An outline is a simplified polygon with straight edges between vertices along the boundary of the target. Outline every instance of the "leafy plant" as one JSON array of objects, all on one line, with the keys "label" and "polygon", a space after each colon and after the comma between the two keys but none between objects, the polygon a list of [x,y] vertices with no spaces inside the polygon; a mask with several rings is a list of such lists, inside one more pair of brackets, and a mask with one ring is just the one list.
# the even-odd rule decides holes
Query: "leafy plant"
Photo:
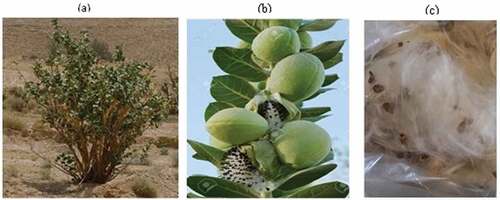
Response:
[{"label": "leafy plant", "polygon": [[158,196],[156,188],[151,184],[150,180],[141,177],[137,177],[133,182],[132,186],[131,187],[132,190],[137,197],[148,198],[154,198]]},{"label": "leafy plant", "polygon": [[29,99],[27,97],[23,87],[19,87],[18,86],[14,87],[8,88],[7,93],[10,95],[5,95],[4,102],[4,108],[6,108],[19,112],[26,112],[32,110],[35,106],[33,102]]},{"label": "leafy plant", "polygon": [[[90,42],[90,48],[91,48],[95,51],[95,55],[98,60],[111,61],[112,61],[113,57],[113,53],[109,50],[109,48],[108,44],[103,41],[102,41],[95,38]],[[48,48],[48,53],[49,57],[57,56],[58,52],[57,42],[55,41],[49,41]]]},{"label": "leafy plant", "polygon": [[134,148],[130,147],[126,153],[122,162],[122,164],[142,165],[151,165],[152,161],[148,158],[149,156],[149,151],[152,144],[152,142],[148,142],[144,145],[140,147],[142,148]]},{"label": "leafy plant", "polygon": [[172,137],[160,136],[153,142],[156,147],[159,148],[173,148],[177,149],[178,147],[178,137]]},{"label": "leafy plant", "polygon": [[20,131],[26,131],[26,127],[25,122],[22,118],[18,117],[13,113],[6,112],[3,114],[5,114],[3,118],[3,128],[6,129],[10,129]]},{"label": "leafy plant", "polygon": [[326,131],[314,123],[330,115],[331,107],[303,107],[304,102],[311,100],[332,89],[328,87],[340,78],[337,74],[325,74],[326,70],[331,68],[342,61],[341,49],[345,41],[328,41],[312,47],[312,39],[308,32],[327,30],[335,24],[336,20],[224,20],[231,33],[242,40],[237,47],[216,47],[213,53],[214,62],[227,74],[213,77],[210,92],[215,101],[208,104],[204,114],[206,124],[211,140],[210,145],[191,140],[187,141],[195,152],[193,159],[210,162],[218,169],[220,177],[193,175],[187,178],[187,185],[193,191],[188,194],[190,198],[213,197],[255,198],[260,197],[303,198],[345,198],[349,191],[348,185],[337,181],[318,184],[313,183],[333,171],[338,166],[330,162],[333,158],[330,137]]},{"label": "leafy plant", "polygon": [[56,168],[71,176],[74,182],[79,183],[85,182],[104,183],[115,177],[126,165],[122,164],[122,160],[127,156],[125,152],[146,129],[152,126],[157,127],[166,116],[166,100],[152,87],[151,72],[153,67],[146,63],[127,61],[120,47],[116,48],[110,62],[98,62],[95,49],[91,48],[91,41],[86,32],[82,32],[79,38],[72,38],[68,32],[58,25],[57,20],[52,20],[54,31],[51,36],[51,40],[54,46],[53,51],[44,62],[37,62],[32,68],[38,81],[25,83],[25,88],[28,94],[35,99],[36,103],[40,106],[43,121],[56,131],[69,151],[59,155],[54,164]]},{"label": "leafy plant", "polygon": [[170,68],[166,68],[168,69],[168,77],[169,77],[168,81],[163,84],[161,88],[167,98],[168,106],[168,110],[169,114],[177,114],[178,112],[178,78],[177,73],[172,72]]},{"label": "leafy plant", "polygon": [[91,48],[95,50],[96,54],[96,56],[98,59],[102,59],[106,61],[112,61],[113,57],[112,53],[109,49],[108,45],[104,42],[94,38],[90,44]]}]

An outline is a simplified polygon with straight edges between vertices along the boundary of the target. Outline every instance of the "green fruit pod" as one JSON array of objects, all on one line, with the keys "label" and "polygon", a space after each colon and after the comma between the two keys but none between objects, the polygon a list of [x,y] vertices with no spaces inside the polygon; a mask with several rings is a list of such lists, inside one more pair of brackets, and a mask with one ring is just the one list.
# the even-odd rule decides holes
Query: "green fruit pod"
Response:
[{"label": "green fruit pod", "polygon": [[278,136],[274,139],[273,143],[280,160],[284,163],[287,164],[296,169],[302,169],[314,166],[318,164],[327,156],[331,148],[331,140],[329,134],[322,128],[312,122],[301,120],[286,123],[280,131]]},{"label": "green fruit pod", "polygon": [[291,101],[295,102],[306,99],[319,90],[324,81],[325,76],[324,67],[320,59],[311,54],[307,53],[299,53],[292,55],[285,58],[276,64],[275,68],[272,70],[269,78],[267,84],[268,89],[273,92],[279,93],[284,97]]},{"label": "green fruit pod", "polygon": [[252,47],[251,48],[256,57],[265,61],[269,63],[275,63],[279,61],[285,57],[295,53],[299,52],[300,48],[300,40],[298,35],[296,31],[292,29],[286,27],[280,26],[274,26],[268,28],[264,30],[255,37],[252,43]]},{"label": "green fruit pod", "polygon": [[237,145],[246,143],[257,139],[265,135],[268,129],[268,125],[266,120],[262,117],[256,113],[247,110],[242,108],[229,108],[220,111],[216,113],[207,121],[206,126],[209,133],[215,138],[221,142],[232,145]]},{"label": "green fruit pod", "polygon": [[282,26],[290,28],[294,30],[298,30],[302,22],[302,20],[300,19],[272,19],[274,20],[269,20],[268,24],[270,27],[275,26]]},{"label": "green fruit pod", "polygon": [[301,49],[308,49],[312,48],[312,44],[313,44],[312,38],[308,32],[304,31],[302,31],[298,32],[298,33],[301,45]]},{"label": "green fruit pod", "polygon": [[244,41],[240,41],[236,47],[236,48],[243,49],[249,49],[251,48],[251,44]]},{"label": "green fruit pod", "polygon": [[210,145],[219,149],[227,149],[231,147],[233,145],[226,143],[225,143],[212,136],[210,136],[209,141],[210,141]]}]

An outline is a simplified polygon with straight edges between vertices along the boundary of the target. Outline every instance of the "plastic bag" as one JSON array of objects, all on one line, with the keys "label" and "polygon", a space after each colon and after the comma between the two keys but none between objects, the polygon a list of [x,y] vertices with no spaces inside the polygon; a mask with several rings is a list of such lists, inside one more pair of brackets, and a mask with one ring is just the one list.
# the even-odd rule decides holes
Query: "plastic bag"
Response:
[{"label": "plastic bag", "polygon": [[496,195],[496,22],[482,21],[415,22],[405,21],[403,22],[367,22],[365,26],[365,153],[365,196],[492,196]]}]

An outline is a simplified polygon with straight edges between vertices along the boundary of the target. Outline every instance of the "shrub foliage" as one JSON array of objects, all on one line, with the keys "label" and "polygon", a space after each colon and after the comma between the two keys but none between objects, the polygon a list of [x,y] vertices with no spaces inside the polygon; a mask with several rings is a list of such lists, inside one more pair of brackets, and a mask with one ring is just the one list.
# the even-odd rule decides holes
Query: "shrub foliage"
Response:
[{"label": "shrub foliage", "polygon": [[43,120],[55,129],[69,149],[69,153],[63,153],[58,156],[54,164],[58,169],[73,177],[74,181],[80,183],[85,182],[104,183],[115,177],[125,166],[122,161],[127,155],[127,149],[148,127],[157,126],[166,116],[167,104],[161,94],[155,90],[151,79],[152,67],[148,63],[130,62],[125,58],[121,48],[116,48],[110,61],[101,62],[96,55],[96,50],[92,48],[88,33],[82,32],[78,38],[74,38],[54,20],[53,25],[54,31],[51,36],[55,51],[46,61],[36,63],[33,67],[34,73],[39,80],[35,82],[27,82],[25,86],[28,92],[40,106]]}]

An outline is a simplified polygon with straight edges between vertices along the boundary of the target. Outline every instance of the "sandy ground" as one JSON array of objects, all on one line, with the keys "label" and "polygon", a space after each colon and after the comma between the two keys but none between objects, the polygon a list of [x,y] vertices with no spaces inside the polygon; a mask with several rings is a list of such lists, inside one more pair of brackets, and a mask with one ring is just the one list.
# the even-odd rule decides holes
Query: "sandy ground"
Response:
[{"label": "sandy ground", "polygon": [[[178,184],[177,157],[177,147],[170,147],[161,149],[152,144],[148,152],[147,162],[139,163],[132,162],[121,174],[111,181],[102,185],[92,184],[84,184],[78,185],[71,183],[70,177],[52,167],[48,167],[47,162],[38,156],[34,152],[38,153],[49,159],[53,159],[62,151],[66,149],[64,145],[56,141],[51,133],[41,131],[39,127],[40,115],[34,111],[24,112],[11,111],[4,106],[4,118],[14,116],[23,122],[25,128],[21,131],[3,127],[3,197],[136,197],[131,188],[135,180],[139,178],[146,180],[156,189],[158,197],[177,197]],[[73,35],[77,34],[79,30],[86,30],[90,32],[91,36],[107,43],[111,49],[116,45],[122,45],[126,58],[150,62],[156,68],[155,79],[157,83],[164,82],[168,78],[167,72],[177,73],[177,20],[169,19],[67,19],[59,21],[62,26],[70,30]],[[51,32],[50,19],[5,19],[3,23],[4,60],[3,83],[4,92],[11,87],[22,86],[25,80],[33,80],[32,65],[36,60],[47,56],[48,36]],[[177,139],[178,131],[177,116],[171,116],[159,128],[147,130],[143,136],[139,137],[134,148],[140,148],[149,142],[153,142],[163,139]]]}]

